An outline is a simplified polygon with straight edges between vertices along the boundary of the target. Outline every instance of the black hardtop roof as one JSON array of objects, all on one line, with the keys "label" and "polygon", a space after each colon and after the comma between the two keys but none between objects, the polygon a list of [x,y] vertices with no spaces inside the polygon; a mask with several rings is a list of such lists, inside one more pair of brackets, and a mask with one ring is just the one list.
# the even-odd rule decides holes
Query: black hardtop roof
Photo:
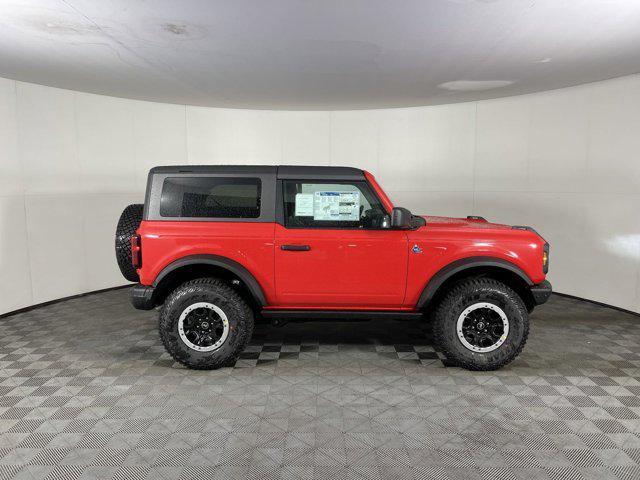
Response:
[{"label": "black hardtop roof", "polygon": [[150,174],[186,174],[190,173],[197,174],[234,174],[245,175],[254,174],[258,175],[263,174],[274,174],[281,179],[308,179],[331,180],[335,179],[350,180],[364,180],[364,174],[363,170],[351,167],[333,166],[303,166],[287,165],[277,166],[255,165],[180,165],[176,166],[161,166],[155,167],[150,170]]}]

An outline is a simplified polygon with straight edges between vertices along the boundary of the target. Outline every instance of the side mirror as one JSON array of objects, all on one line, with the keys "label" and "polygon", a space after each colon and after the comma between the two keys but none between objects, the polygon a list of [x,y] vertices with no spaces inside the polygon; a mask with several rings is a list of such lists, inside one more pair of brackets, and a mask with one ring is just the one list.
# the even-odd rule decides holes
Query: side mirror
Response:
[{"label": "side mirror", "polygon": [[408,229],[411,227],[411,223],[413,215],[411,213],[408,209],[400,207],[396,207],[392,209],[391,220],[391,227],[401,229]]}]

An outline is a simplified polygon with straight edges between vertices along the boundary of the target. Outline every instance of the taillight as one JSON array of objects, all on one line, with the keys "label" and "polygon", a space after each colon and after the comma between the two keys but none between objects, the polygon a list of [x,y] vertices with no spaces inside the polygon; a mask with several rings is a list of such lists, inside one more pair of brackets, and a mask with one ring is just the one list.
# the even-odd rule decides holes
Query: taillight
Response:
[{"label": "taillight", "polygon": [[543,273],[547,274],[549,269],[549,244],[547,243],[546,242],[543,248]]},{"label": "taillight", "polygon": [[141,238],[138,234],[131,237],[131,255],[132,263],[135,268],[141,268],[142,264],[141,245]]}]

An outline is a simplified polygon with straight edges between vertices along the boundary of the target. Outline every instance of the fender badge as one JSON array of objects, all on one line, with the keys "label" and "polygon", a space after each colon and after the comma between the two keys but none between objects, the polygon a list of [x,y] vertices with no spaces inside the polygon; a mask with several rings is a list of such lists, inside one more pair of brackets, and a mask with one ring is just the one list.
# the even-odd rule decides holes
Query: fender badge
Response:
[{"label": "fender badge", "polygon": [[421,248],[416,244],[414,244],[412,248],[412,252],[418,254],[419,254],[423,252]]}]

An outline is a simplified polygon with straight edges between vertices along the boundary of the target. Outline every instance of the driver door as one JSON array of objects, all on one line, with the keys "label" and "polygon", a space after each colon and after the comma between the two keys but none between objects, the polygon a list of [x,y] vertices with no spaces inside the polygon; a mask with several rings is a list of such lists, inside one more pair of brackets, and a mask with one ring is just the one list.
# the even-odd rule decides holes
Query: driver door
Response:
[{"label": "driver door", "polygon": [[371,309],[400,308],[404,301],[407,273],[408,239],[405,231],[389,229],[384,223],[386,212],[371,187],[364,181],[345,181],[283,180],[284,224],[275,226],[275,280],[277,301],[280,307],[293,308],[340,308]]}]

